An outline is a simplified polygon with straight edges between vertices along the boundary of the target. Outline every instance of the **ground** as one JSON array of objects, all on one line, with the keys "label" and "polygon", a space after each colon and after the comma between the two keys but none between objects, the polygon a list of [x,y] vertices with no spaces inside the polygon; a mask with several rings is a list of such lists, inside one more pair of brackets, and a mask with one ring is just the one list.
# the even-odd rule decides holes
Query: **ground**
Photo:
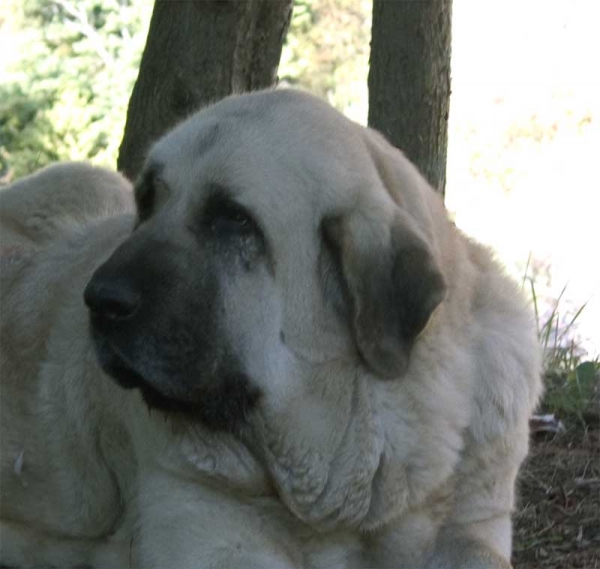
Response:
[{"label": "ground", "polygon": [[530,454],[520,474],[518,510],[515,515],[513,561],[515,569],[600,569],[600,426],[596,408],[582,421],[573,417],[563,420],[567,431],[556,434],[533,433]]}]

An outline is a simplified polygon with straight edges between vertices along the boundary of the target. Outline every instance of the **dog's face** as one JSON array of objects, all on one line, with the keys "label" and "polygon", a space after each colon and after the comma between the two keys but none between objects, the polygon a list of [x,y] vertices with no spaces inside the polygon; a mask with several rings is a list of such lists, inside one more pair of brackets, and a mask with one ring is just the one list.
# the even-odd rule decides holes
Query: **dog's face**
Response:
[{"label": "dog's face", "polygon": [[[364,382],[402,377],[410,363],[411,348],[446,292],[433,243],[430,222],[420,194],[423,181],[402,156],[375,134],[350,122],[321,102],[297,92],[276,91],[229,98],[187,120],[155,145],[136,186],[138,221],[132,234],[95,273],[84,293],[101,366],[123,386],[140,388],[148,404],[187,415],[210,428],[236,431],[259,416],[265,424],[283,418],[290,429],[302,423],[304,441],[321,439],[316,447],[338,448],[353,443],[368,465],[370,480],[381,458],[364,432],[377,428],[368,424]],[[369,505],[352,506],[341,516],[342,505],[324,504],[319,519],[335,514],[354,522],[365,517]],[[265,427],[263,434],[273,470],[277,471],[279,436]],[[342,425],[362,439],[344,438]],[[302,515],[300,502],[289,497],[288,503]],[[326,451],[317,452],[327,462]]]}]

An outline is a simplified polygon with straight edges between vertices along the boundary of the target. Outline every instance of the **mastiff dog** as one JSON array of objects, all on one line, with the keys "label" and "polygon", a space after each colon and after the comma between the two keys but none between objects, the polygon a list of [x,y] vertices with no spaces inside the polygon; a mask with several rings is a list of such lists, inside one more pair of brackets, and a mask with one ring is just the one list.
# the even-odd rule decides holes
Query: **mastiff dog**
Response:
[{"label": "mastiff dog", "polygon": [[310,568],[498,569],[511,567],[511,522],[517,473],[528,449],[528,418],[540,395],[540,360],[535,326],[526,302],[486,249],[467,238],[450,222],[441,201],[412,164],[378,133],[357,125],[314,97],[290,89],[232,96],[191,116],[153,145],[133,191],[120,175],[81,164],[58,164],[1,191],[1,441],[0,564],[4,567],[68,567],[165,569]]}]

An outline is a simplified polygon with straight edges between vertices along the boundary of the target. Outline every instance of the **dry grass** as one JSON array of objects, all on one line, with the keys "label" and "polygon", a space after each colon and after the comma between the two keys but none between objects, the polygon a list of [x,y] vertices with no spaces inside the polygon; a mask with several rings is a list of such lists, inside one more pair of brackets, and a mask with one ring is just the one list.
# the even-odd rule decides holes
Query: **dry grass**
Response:
[{"label": "dry grass", "polygon": [[583,426],[575,420],[568,430],[551,438],[539,438],[532,440],[531,451],[520,476],[520,491],[519,508],[514,518],[515,526],[513,562],[516,569],[600,569],[600,431],[598,421]]}]

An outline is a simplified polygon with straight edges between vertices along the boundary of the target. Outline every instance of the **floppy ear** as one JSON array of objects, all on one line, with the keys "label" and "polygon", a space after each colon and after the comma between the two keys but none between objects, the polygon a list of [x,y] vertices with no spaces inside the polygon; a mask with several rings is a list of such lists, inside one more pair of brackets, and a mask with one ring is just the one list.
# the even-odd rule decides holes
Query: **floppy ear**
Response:
[{"label": "floppy ear", "polygon": [[435,309],[445,297],[446,286],[443,276],[426,241],[408,215],[397,206],[391,205],[395,211],[389,220],[390,215],[372,217],[377,208],[366,209],[371,216],[358,210],[348,215],[326,221],[323,226],[324,235],[332,248],[338,252],[342,272],[350,299],[352,324],[356,344],[363,359],[375,374],[383,378],[393,378],[401,376],[408,367],[410,351],[418,335],[423,331]]}]

